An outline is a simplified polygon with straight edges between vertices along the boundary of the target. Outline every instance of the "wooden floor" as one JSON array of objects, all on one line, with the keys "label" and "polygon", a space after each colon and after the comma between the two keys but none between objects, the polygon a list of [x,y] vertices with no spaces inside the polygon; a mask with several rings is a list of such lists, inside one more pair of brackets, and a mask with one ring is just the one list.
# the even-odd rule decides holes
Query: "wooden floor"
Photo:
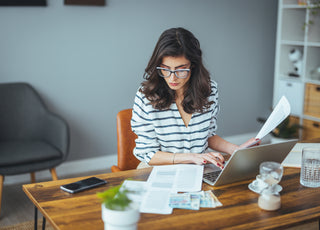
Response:
[{"label": "wooden floor", "polygon": [[[12,185],[5,185],[3,189],[2,201],[2,205],[0,219],[0,227],[8,226],[24,222],[29,221],[34,219],[34,206],[30,200],[26,196],[22,189],[22,184],[16,184]],[[107,170],[101,171],[97,171],[79,174],[77,175],[71,175],[59,178],[60,179],[71,178],[81,176],[93,175],[98,174],[111,172],[111,170]],[[42,219],[40,211],[38,217]]]}]

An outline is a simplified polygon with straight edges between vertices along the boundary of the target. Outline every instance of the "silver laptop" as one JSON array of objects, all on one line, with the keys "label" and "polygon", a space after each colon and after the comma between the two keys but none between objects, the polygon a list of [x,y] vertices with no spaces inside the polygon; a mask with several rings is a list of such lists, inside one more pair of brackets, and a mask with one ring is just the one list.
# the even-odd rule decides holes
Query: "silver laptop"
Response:
[{"label": "silver laptop", "polygon": [[248,180],[256,177],[257,174],[259,174],[259,167],[260,163],[267,161],[273,161],[281,163],[283,161],[294,146],[298,140],[293,140],[274,144],[269,144],[251,147],[250,148],[240,149],[234,152],[230,158],[226,163],[223,170],[212,164],[206,165],[204,169],[203,181],[213,186],[218,186],[227,184],[239,181]]}]

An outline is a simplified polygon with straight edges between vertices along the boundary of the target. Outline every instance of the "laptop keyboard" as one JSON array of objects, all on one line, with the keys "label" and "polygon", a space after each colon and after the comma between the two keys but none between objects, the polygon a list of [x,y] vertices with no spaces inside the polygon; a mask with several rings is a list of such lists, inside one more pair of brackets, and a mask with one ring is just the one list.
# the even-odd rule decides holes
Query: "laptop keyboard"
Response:
[{"label": "laptop keyboard", "polygon": [[216,171],[205,173],[203,175],[203,181],[211,185],[213,185],[216,180],[221,172],[221,170],[217,171]]}]

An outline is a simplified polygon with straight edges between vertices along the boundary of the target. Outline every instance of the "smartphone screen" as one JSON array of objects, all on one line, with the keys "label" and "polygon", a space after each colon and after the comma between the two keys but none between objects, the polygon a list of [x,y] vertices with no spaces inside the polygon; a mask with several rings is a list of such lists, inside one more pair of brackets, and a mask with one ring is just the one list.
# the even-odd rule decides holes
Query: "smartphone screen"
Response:
[{"label": "smartphone screen", "polygon": [[92,177],[72,183],[64,185],[61,185],[60,188],[65,191],[70,193],[74,193],[78,192],[92,188],[102,185],[107,183],[107,181],[101,179],[96,177]]}]

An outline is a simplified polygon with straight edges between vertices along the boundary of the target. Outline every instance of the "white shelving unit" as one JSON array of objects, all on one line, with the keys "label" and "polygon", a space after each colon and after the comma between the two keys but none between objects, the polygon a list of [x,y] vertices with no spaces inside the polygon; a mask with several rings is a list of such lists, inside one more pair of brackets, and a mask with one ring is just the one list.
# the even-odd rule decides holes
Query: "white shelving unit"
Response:
[{"label": "white shelving unit", "polygon": [[[312,116],[305,114],[307,84],[316,84],[315,90],[319,90],[319,93],[312,94],[320,97],[320,76],[315,77],[311,72],[313,70],[320,67],[320,12],[315,16],[311,15],[309,6],[305,5],[299,5],[297,0],[279,0],[278,11],[277,37],[276,42],[275,72],[274,73],[274,86],[273,105],[275,106],[283,94],[287,97],[292,107],[291,115],[297,118],[302,126],[303,125],[310,121],[316,130],[318,128],[320,138],[320,98],[319,98],[312,102],[312,109],[319,109],[319,113]],[[300,77],[293,77],[288,73],[295,73],[294,67],[293,63],[289,60],[289,54],[292,49],[299,49],[302,54],[302,65]],[[311,137],[306,134],[310,131],[310,127],[301,131],[301,137]],[[313,20],[315,24],[304,27],[305,23],[309,22],[309,18]],[[317,104],[319,100],[319,106]]]}]

